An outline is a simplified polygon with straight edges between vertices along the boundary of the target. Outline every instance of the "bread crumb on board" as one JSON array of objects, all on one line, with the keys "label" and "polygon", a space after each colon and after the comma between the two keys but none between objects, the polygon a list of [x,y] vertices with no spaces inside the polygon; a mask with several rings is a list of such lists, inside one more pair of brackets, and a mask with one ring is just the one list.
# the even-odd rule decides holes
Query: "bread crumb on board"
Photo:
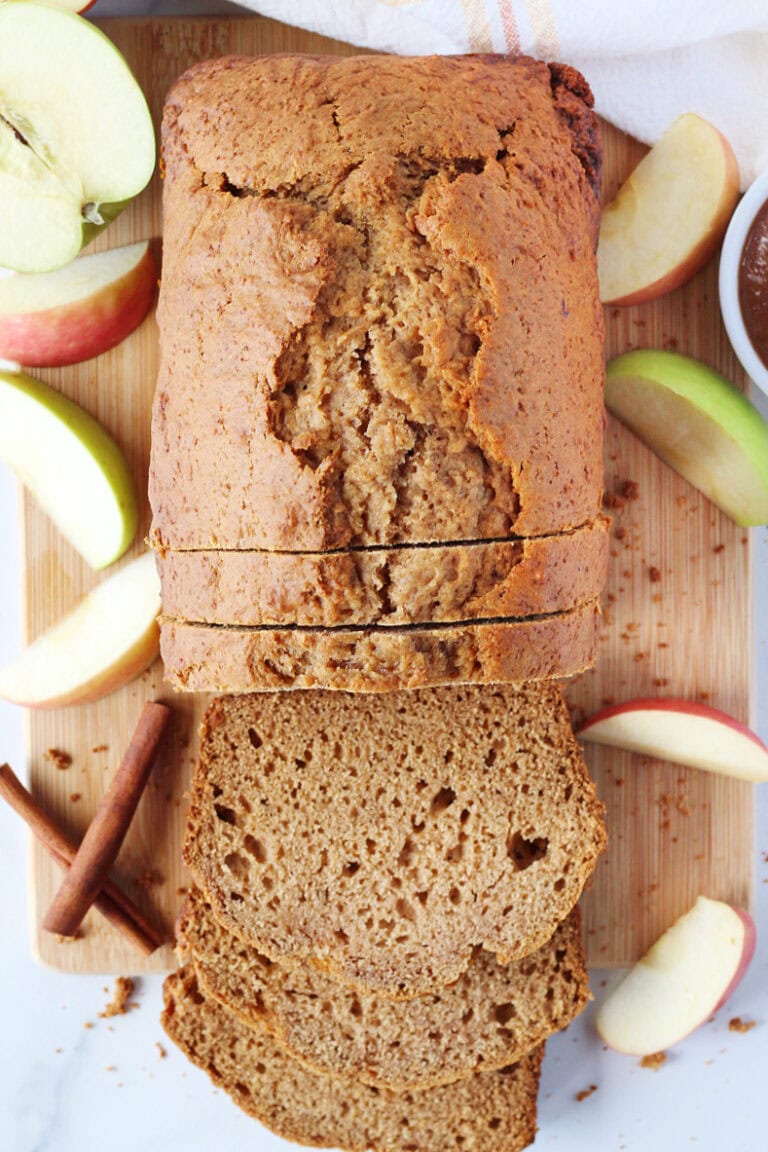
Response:
[{"label": "bread crumb on board", "polygon": [[125,1014],[135,1005],[129,1002],[134,990],[134,981],[130,978],[121,976],[116,978],[112,999],[98,1015],[103,1019]]},{"label": "bread crumb on board", "polygon": [[667,1053],[662,1051],[643,1056],[639,1063],[641,1067],[646,1069],[650,1069],[655,1071],[662,1067],[667,1062]]},{"label": "bread crumb on board", "polygon": [[744,1034],[750,1031],[757,1026],[757,1021],[744,1021],[741,1017],[737,1016],[729,1020],[728,1027],[729,1031],[741,1034]]},{"label": "bread crumb on board", "polygon": [[71,767],[72,763],[72,756],[68,753],[52,747],[46,750],[44,754],[44,759],[50,762],[59,770],[65,770]]}]

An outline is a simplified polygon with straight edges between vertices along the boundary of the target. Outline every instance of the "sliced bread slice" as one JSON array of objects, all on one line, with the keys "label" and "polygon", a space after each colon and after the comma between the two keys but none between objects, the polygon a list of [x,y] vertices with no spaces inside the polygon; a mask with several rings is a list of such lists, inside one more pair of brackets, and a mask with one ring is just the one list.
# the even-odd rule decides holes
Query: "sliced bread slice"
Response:
[{"label": "sliced bread slice", "polygon": [[597,650],[599,606],[596,600],[568,612],[524,619],[407,627],[335,628],[251,628],[189,623],[169,618],[161,618],[161,649],[167,680],[177,689],[203,692],[242,693],[311,688],[321,688],[359,693],[376,693],[447,684],[515,683],[574,675],[593,665]]},{"label": "sliced bread slice", "polygon": [[252,626],[291,625],[319,627],[426,624],[480,619],[525,617],[569,610],[598,597],[605,581],[608,549],[607,520],[600,518],[571,532],[553,536],[517,540],[321,553],[285,553],[242,551],[169,551],[158,555],[164,615],[191,622]]},{"label": "sliced bread slice", "polygon": [[290,1055],[321,1073],[355,1079],[398,1092],[435,1086],[510,1065],[566,1025],[583,1009],[589,997],[578,909],[574,910],[549,941],[530,957],[502,966],[488,953],[479,953],[458,981],[443,990],[405,1002],[359,993],[310,965],[290,968],[270,960],[220,925],[200,890],[192,888],[178,925],[178,953],[193,965],[202,989],[247,1023],[265,1028]]},{"label": "sliced bread slice", "polygon": [[543,682],[515,689],[467,687],[367,696],[314,692],[225,697],[213,701],[205,717],[184,851],[185,859],[223,924],[271,958],[297,963],[314,958],[336,978],[395,999],[426,995],[458,979],[479,946],[508,962],[538,950],[575,905],[605,843],[603,811],[572,730],[563,697],[555,685]]},{"label": "sliced bread slice", "polygon": [[351,1152],[436,1152],[519,1152],[533,1141],[536,1130],[536,1103],[543,1046],[505,1070],[481,1074],[454,1085],[398,1095],[348,1079],[336,1079],[310,1071],[286,1055],[264,1029],[251,1028],[202,992],[191,969],[183,969],[165,979],[162,1023],[170,1038],[240,1106],[277,1134],[302,1144],[347,1149]]}]

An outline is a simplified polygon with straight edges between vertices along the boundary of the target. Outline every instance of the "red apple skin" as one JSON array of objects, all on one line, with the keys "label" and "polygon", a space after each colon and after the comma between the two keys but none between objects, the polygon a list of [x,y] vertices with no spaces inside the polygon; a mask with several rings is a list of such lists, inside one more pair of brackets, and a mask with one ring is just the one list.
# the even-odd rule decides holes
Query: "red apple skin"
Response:
[{"label": "red apple skin", "polygon": [[128,274],[93,295],[59,307],[33,312],[0,315],[0,358],[15,361],[29,367],[61,367],[88,360],[116,346],[138,327],[151,308],[157,283],[157,269],[150,245],[142,258]]},{"label": "red apple skin", "polygon": [[710,230],[688,254],[686,258],[673,268],[664,276],[651,283],[624,296],[602,301],[603,305],[622,307],[649,302],[682,286],[695,276],[708,262],[717,249],[724,235],[739,198],[740,178],[737,159],[728,140],[718,132],[722,144],[725,160],[725,177],[722,195],[718,208],[712,219]]},{"label": "red apple skin", "polygon": [[712,1011],[717,1012],[729,998],[743,978],[754,956],[757,936],[755,924],[751,914],[732,904],[732,910],[737,914],[744,924],[745,931],[742,954],[737,968],[732,979]]},{"label": "red apple skin", "polygon": [[768,751],[764,743],[750,728],[729,715],[708,705],[677,698],[637,698],[621,704],[612,705],[595,713],[574,730],[578,736],[598,723],[629,711],[653,711],[676,712],[699,716],[722,723],[752,740],[761,750]]}]

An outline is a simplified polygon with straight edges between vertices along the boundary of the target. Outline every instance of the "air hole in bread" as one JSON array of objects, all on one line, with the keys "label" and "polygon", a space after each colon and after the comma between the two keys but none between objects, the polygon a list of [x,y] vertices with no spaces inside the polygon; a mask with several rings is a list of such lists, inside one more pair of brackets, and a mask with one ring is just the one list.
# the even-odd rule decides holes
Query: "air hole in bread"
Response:
[{"label": "air hole in bread", "polygon": [[224,865],[233,875],[239,879],[245,879],[249,873],[249,865],[247,860],[240,853],[234,852],[226,855],[224,859]]},{"label": "air hole in bread", "polygon": [[458,905],[461,901],[461,893],[459,889],[455,886],[450,889],[448,896],[449,896],[449,901],[454,905]]},{"label": "air hole in bread", "polygon": [[562,876],[555,881],[553,887],[555,892],[559,892],[563,891],[565,887],[565,880]]},{"label": "air hole in bread", "polygon": [[447,810],[454,802],[456,798],[456,792],[449,787],[443,786],[436,794],[433,799],[430,806],[430,811],[432,815],[437,815],[443,811]]},{"label": "air hole in bread", "polygon": [[258,749],[262,746],[263,742],[257,731],[252,727],[248,727],[248,738],[250,743],[254,749]]},{"label": "air hole in bread", "polygon": [[361,1018],[363,1014],[362,1006],[358,998],[354,997],[350,1005],[349,1011],[352,1016],[356,1018]]},{"label": "air hole in bread", "polygon": [[354,876],[361,866],[356,860],[345,864],[342,870],[342,874],[345,876],[350,877]]},{"label": "air hole in bread", "polygon": [[404,844],[399,854],[397,863],[401,867],[407,867],[411,862],[415,851],[415,847],[410,837],[406,837]]},{"label": "air hole in bread", "polygon": [[267,852],[263,843],[251,834],[246,834],[244,838],[243,845],[247,852],[259,863],[264,863],[267,859]]},{"label": "air hole in bread", "polygon": [[[251,1094],[250,1088],[244,1083],[240,1081],[237,1081],[234,1086],[236,1091],[240,1094],[246,1096],[250,1096]],[[255,1069],[256,1071],[265,1070],[264,1064],[258,1064]]]},{"label": "air hole in bread", "polygon": [[541,859],[546,855],[549,843],[547,838],[541,837],[527,840],[519,831],[507,837],[507,855],[514,865],[516,871],[523,871]]},{"label": "air hole in bread", "polygon": [[488,1121],[488,1126],[490,1129],[495,1130],[500,1126],[501,1122],[501,1118],[497,1117],[494,1117]]},{"label": "air hole in bread", "polygon": [[484,762],[487,767],[492,767],[497,757],[497,751],[495,747],[491,747],[484,758]]},{"label": "air hole in bread", "polygon": [[232,809],[220,804],[215,804],[214,807],[217,818],[221,821],[232,826],[237,826],[237,820],[236,813]]},{"label": "air hole in bread", "polygon": [[348,944],[349,940],[347,933],[342,929],[337,929],[334,933],[335,938],[342,944]]},{"label": "air hole in bread", "polygon": [[491,1014],[493,1020],[503,1027],[507,1025],[510,1020],[517,1016],[517,1010],[511,1002],[505,1002],[494,1007]]},{"label": "air hole in bread", "polygon": [[375,851],[377,846],[376,841],[370,838],[366,838],[366,848],[369,855],[373,855]]},{"label": "air hole in bread", "polygon": [[396,910],[398,915],[403,918],[416,923],[417,916],[416,911],[410,902],[404,898],[400,898],[396,904]]},{"label": "air hole in bread", "polygon": [[448,851],[445,855],[445,860],[450,863],[457,863],[461,861],[464,851],[463,844],[460,842]]},{"label": "air hole in bread", "polygon": [[429,890],[421,891],[415,893],[415,898],[420,902],[422,906],[426,906],[428,900],[429,894]]}]

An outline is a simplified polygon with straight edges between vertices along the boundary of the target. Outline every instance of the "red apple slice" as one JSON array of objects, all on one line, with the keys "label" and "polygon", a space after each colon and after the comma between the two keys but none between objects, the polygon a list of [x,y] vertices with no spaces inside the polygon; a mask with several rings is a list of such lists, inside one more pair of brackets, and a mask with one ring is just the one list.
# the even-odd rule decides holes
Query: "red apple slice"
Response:
[{"label": "red apple slice", "polygon": [[746,726],[727,714],[709,706],[680,699],[651,699],[639,698],[598,711],[576,730],[580,740],[621,748],[681,764],[753,782],[768,782],[768,747]]},{"label": "red apple slice", "polygon": [[95,701],[134,679],[154,661],[159,651],[159,632],[157,620],[160,610],[160,586],[153,553],[145,553],[129,563],[96,587],[67,615],[36,639],[17,659],[0,670],[0,698],[29,707],[50,708]]},{"label": "red apple slice", "polygon": [[685,283],[707,262],[721,240],[739,195],[738,164],[730,145],[714,126],[695,114],[680,115],[636,168],[603,213],[598,244],[598,264],[601,298],[607,304],[627,305],[651,300]]},{"label": "red apple slice", "polygon": [[694,907],[667,930],[608,997],[598,1011],[596,1021],[598,1033],[610,1047],[627,1054],[645,1056],[664,1050],[677,1043],[702,1023],[725,1002],[745,973],[754,953],[756,936],[754,922],[749,914],[720,901],[699,897]]},{"label": "red apple slice", "polygon": [[20,274],[0,278],[0,358],[19,362],[28,366],[64,366],[92,358],[120,343],[140,324],[151,307],[157,280],[157,271],[148,240],[105,252],[81,257],[60,270],[46,273]]}]

